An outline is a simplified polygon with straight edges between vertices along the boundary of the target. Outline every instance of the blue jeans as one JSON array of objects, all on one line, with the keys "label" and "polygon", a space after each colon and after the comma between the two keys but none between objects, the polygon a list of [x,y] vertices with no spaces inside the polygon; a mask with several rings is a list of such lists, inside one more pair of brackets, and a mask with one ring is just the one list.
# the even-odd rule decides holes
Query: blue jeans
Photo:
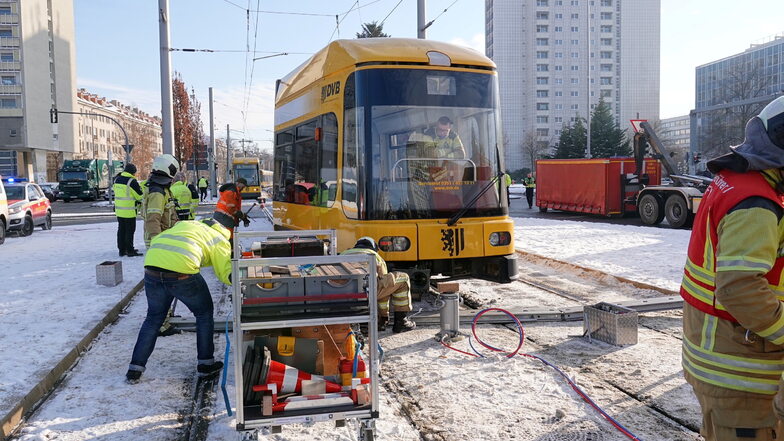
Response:
[{"label": "blue jeans", "polygon": [[194,314],[196,321],[196,332],[198,364],[212,364],[214,360],[214,352],[213,333],[214,329],[213,310],[213,303],[208,287],[201,274],[195,274],[181,280],[156,277],[145,272],[144,284],[148,305],[147,315],[140,329],[133,352],[129,370],[144,371],[147,362],[154,349],[159,330],[163,323],[175,297],[182,303]]}]

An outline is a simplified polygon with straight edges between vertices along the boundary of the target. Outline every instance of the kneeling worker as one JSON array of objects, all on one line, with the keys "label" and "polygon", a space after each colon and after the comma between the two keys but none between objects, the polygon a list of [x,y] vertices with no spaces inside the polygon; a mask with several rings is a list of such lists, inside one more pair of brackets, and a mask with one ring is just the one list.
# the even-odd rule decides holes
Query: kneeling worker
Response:
[{"label": "kneeling worker", "polygon": [[403,272],[388,272],[386,264],[382,257],[378,254],[378,247],[374,239],[367,237],[362,237],[356,243],[354,247],[341,253],[342,255],[359,254],[369,254],[375,257],[377,265],[376,270],[378,282],[377,294],[379,322],[378,323],[378,331],[384,331],[389,321],[390,300],[394,314],[393,333],[399,333],[414,329],[416,324],[407,318],[407,313],[412,310],[410,287],[410,280],[408,274]]},{"label": "kneeling worker", "polygon": [[153,238],[145,258],[145,289],[148,305],[147,315],[140,329],[126,377],[128,382],[133,383],[138,381],[155,346],[159,330],[174,299],[178,299],[194,314],[196,321],[197,367],[198,376],[210,376],[220,371],[224,363],[214,360],[213,327],[213,303],[209,288],[200,273],[201,266],[212,266],[218,279],[227,285],[231,285],[231,252],[229,240],[231,226],[212,219],[201,221],[181,221]]}]

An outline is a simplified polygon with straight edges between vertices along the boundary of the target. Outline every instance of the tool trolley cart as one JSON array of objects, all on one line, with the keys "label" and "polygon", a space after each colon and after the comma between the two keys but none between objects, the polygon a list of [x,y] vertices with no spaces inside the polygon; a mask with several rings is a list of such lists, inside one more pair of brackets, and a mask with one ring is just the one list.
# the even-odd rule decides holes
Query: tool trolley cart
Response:
[{"label": "tool trolley cart", "polygon": [[[372,255],[337,255],[335,230],[255,232],[235,232],[235,256],[242,257],[233,261],[233,336],[237,429],[244,439],[254,439],[260,435],[280,432],[285,425],[330,422],[341,428],[350,418],[359,421],[359,440],[372,441],[375,437],[375,420],[378,416],[379,362],[378,355],[376,262]],[[367,325],[364,351],[357,345],[351,325]],[[313,240],[325,242],[322,255],[293,256],[298,250],[322,251]],[[328,236],[328,241],[314,238]]]}]

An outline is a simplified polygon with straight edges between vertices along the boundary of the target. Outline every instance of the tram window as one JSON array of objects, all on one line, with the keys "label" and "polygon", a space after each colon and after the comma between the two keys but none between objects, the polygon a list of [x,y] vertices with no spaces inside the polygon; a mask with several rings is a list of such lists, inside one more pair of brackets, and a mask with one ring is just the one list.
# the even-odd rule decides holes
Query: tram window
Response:
[{"label": "tram window", "polygon": [[361,169],[358,165],[363,163],[364,133],[363,129],[364,125],[364,108],[360,107],[344,111],[344,127],[343,160],[341,181],[342,205],[345,216],[350,219],[364,219],[362,197],[363,193],[362,178],[359,173]]},{"label": "tram window", "polygon": [[317,120],[312,120],[297,127],[296,132],[296,140],[294,146],[294,158],[295,180],[294,184],[288,189],[286,197],[288,202],[292,202],[300,204],[311,204],[314,199],[316,192],[316,185],[318,182],[318,162],[313,159],[318,158],[318,144],[314,136],[317,124]]},{"label": "tram window", "polygon": [[426,80],[427,88],[427,95],[443,95],[452,96],[456,95],[456,86],[454,77],[444,76],[427,76]]},{"label": "tram window", "polygon": [[277,179],[273,184],[273,200],[278,201],[289,201],[288,195],[295,181],[296,173],[294,160],[293,134],[290,130],[286,132],[281,132],[276,135],[276,143],[274,155],[274,166],[275,168],[274,175]]},{"label": "tram window", "polygon": [[318,188],[316,191],[316,199],[313,200],[314,205],[331,207],[334,203],[336,194],[337,176],[337,156],[338,134],[337,119],[335,114],[331,113],[322,116],[322,131],[323,135],[321,149],[321,168]]}]

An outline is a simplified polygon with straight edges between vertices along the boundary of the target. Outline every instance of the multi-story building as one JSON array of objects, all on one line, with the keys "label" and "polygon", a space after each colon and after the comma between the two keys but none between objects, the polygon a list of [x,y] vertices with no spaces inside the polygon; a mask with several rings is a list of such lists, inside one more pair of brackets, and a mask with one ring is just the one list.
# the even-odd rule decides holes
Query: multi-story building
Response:
[{"label": "multi-story building", "polygon": [[502,120],[505,140],[506,169],[513,170],[532,166],[523,151],[523,144],[532,137],[543,147],[555,145],[564,125],[568,125],[580,118],[587,119],[590,111],[602,99],[612,107],[617,124],[627,129],[629,119],[659,119],[660,0],[486,0],[486,54],[497,64],[500,84]]},{"label": "multi-story building", "polygon": [[50,122],[49,111],[53,106],[63,111],[73,111],[75,99],[73,92],[75,85],[75,49],[73,9],[72,0],[0,0],[0,174],[26,177],[40,181],[55,180],[59,162],[72,155],[74,150],[75,124],[72,115],[60,114],[57,125]]},{"label": "multi-story building", "polygon": [[[123,147],[126,143],[124,134],[128,134],[129,144],[134,145],[131,154],[131,160],[137,167],[139,176],[146,177],[149,173],[152,161],[155,156],[162,154],[162,139],[161,118],[152,116],[136,108],[92,94],[83,89],[79,89],[76,94],[79,115],[77,115],[77,147],[73,154],[74,159],[109,159],[109,152],[112,160],[126,160],[126,155]],[[116,120],[125,131],[116,123],[112,119]]]},{"label": "multi-story building", "polygon": [[689,156],[690,136],[690,119],[689,115],[684,115],[675,117],[662,119],[660,121],[660,127],[657,134],[667,150],[675,155],[670,157],[680,168],[680,172],[685,173],[688,171],[687,164],[695,159]]},{"label": "multi-story building", "polygon": [[714,156],[726,152],[729,146],[738,144],[743,141],[745,126],[748,120],[759,113],[764,106],[784,92],[784,35],[772,36],[752,45],[743,52],[696,67],[696,108],[692,112],[692,153],[700,153],[704,156]]}]

